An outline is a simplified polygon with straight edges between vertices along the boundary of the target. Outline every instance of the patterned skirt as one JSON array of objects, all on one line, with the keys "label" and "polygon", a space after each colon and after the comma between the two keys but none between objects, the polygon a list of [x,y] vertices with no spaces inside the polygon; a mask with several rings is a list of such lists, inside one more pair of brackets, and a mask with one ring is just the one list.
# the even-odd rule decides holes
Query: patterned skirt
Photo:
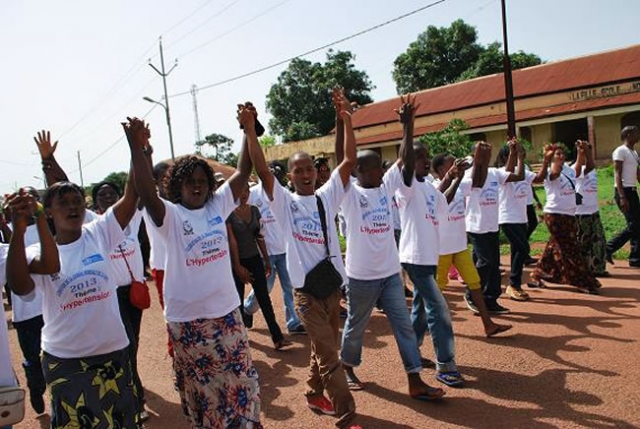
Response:
[{"label": "patterned skirt", "polygon": [[544,219],[550,233],[550,238],[540,259],[537,264],[532,277],[538,280],[546,280],[553,283],[572,285],[584,290],[595,290],[601,286],[599,282],[590,271],[584,256],[577,241],[577,228],[575,216],[544,213]]},{"label": "patterned skirt", "polygon": [[586,259],[587,264],[591,272],[595,274],[603,274],[606,270],[606,240],[603,226],[598,212],[590,215],[576,215],[577,227],[577,240]]},{"label": "patterned skirt", "polygon": [[174,352],[174,369],[183,409],[193,428],[232,429],[261,429],[260,416],[260,399],[258,374],[252,362],[246,330],[238,308],[224,317],[213,319],[199,319],[188,322],[168,322],[168,329]]},{"label": "patterned skirt", "polygon": [[113,428],[132,429],[137,428],[135,389],[132,382],[131,369],[128,359],[127,350],[123,349],[112,353],[84,358],[64,359],[43,352],[42,363],[44,375],[50,391],[52,405],[51,416],[51,429],[76,428],[107,429]]}]

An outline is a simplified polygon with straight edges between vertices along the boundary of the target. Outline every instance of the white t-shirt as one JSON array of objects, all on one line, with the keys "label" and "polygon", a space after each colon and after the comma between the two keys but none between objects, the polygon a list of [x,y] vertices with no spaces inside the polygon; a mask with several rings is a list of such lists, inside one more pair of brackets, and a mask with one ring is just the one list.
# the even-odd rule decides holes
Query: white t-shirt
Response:
[{"label": "white t-shirt", "polygon": [[147,235],[149,239],[150,247],[149,266],[153,269],[160,271],[164,271],[166,254],[165,244],[163,239],[156,228],[151,225],[153,225],[153,221],[149,215],[145,208],[143,211],[143,216],[146,227]]},{"label": "white t-shirt", "polygon": [[[525,171],[524,180],[515,182],[507,182],[500,186],[499,191],[499,224],[524,224],[528,222],[527,215],[527,205],[528,197],[531,192],[532,183],[537,175],[529,171]],[[501,170],[506,171],[503,167]]]},{"label": "white t-shirt", "polygon": [[[527,205],[532,205],[534,202],[534,196],[533,191],[534,193],[532,186],[529,186],[528,190],[527,191]],[[526,173],[531,171],[528,165],[525,164],[525,179],[526,177]],[[534,173],[534,177],[535,179],[535,175]]]},{"label": "white t-shirt", "polygon": [[[465,217],[466,209],[466,198],[470,195],[471,187],[471,182],[461,182],[452,200],[448,205],[447,215],[441,221],[439,227],[439,251],[440,255],[447,255],[461,252],[467,248],[467,238]],[[441,182],[439,179],[433,182],[434,187],[438,188]]]},{"label": "white t-shirt", "polygon": [[383,178],[383,184],[376,188],[362,188],[357,182],[352,183],[342,202],[341,210],[349,227],[349,232],[346,236],[347,243],[346,258],[346,272],[349,277],[360,280],[366,280],[383,279],[400,272],[401,268],[395,243],[391,210],[393,194],[398,186],[398,181],[402,179],[399,168],[394,164],[386,173]]},{"label": "white t-shirt", "polygon": [[138,234],[142,220],[142,211],[137,209],[134,215],[130,222],[124,230],[126,238],[123,242],[119,243],[109,254],[110,261],[113,265],[114,279],[118,286],[124,286],[132,284],[132,279],[124,259],[126,256],[126,261],[129,265],[134,277],[137,281],[144,281],[144,265],[139,241]]},{"label": "white t-shirt", "polygon": [[582,204],[576,207],[576,215],[590,215],[598,212],[598,199],[597,190],[598,186],[597,181],[597,173],[595,169],[592,169],[589,173],[585,174],[586,166],[582,166],[582,174],[576,178],[575,184],[577,192],[579,192],[583,197]]},{"label": "white t-shirt", "polygon": [[229,184],[225,182],[201,209],[190,210],[181,205],[162,200],[166,209],[162,227],[157,227],[152,221],[148,227],[157,229],[165,244],[166,252],[164,285],[165,317],[168,322],[185,322],[203,318],[209,319],[220,318],[230,313],[241,304],[232,275],[231,260],[227,231],[225,221],[237,205]]},{"label": "white t-shirt", "polygon": [[446,199],[443,194],[434,187],[430,181],[419,182],[413,177],[411,187],[406,187],[403,181],[396,192],[396,196],[400,212],[402,227],[402,233],[399,246],[400,262],[426,266],[437,265],[440,253],[439,246],[440,241],[439,230],[440,222],[446,219],[448,207]]},{"label": "white t-shirt", "polygon": [[399,211],[397,203],[395,199],[395,194],[392,198],[391,210],[393,222],[393,226],[394,230],[401,230],[401,223]]},{"label": "white t-shirt", "polygon": [[129,344],[120,316],[112,265],[108,260],[109,250],[124,239],[124,234],[111,208],[104,215],[82,227],[82,236],[72,243],[57,246],[61,267],[60,272],[53,275],[32,275],[37,288],[43,292],[43,316],[45,324],[42,333],[42,350],[61,358],[77,358],[104,354],[125,348]]},{"label": "white t-shirt", "polygon": [[[8,331],[7,324],[3,318],[0,322],[0,386],[16,386],[17,382],[11,364],[12,360],[9,345]],[[0,285],[4,285],[6,282],[5,272],[6,274],[6,261],[9,245],[0,243]]]},{"label": "white t-shirt", "polygon": [[[492,167],[488,169],[486,180],[482,188],[472,188],[467,201],[466,224],[467,232],[482,234],[492,232],[497,232],[499,229],[499,190],[500,186],[505,184],[510,174],[503,170]],[[471,168],[465,174],[463,181],[472,184]]]},{"label": "white t-shirt", "polygon": [[564,164],[560,176],[553,181],[549,179],[550,172],[547,176],[544,181],[545,192],[547,197],[543,212],[553,214],[560,214],[574,216],[576,213],[576,200],[574,187],[576,183],[575,170]]},{"label": "white t-shirt", "polygon": [[327,219],[327,230],[331,260],[335,267],[343,278],[343,282],[347,283],[347,277],[342,259],[338,237],[333,221],[347,191],[351,185],[344,186],[338,170],[335,169],[326,183],[316,191],[315,195],[303,196],[289,192],[280,186],[274,186],[273,199],[270,203],[272,211],[281,226],[286,238],[287,267],[294,289],[303,287],[306,274],[327,256],[326,249],[319,216],[316,195],[321,198]]},{"label": "white t-shirt", "polygon": [[[286,253],[286,241],[281,227],[277,222],[275,217],[270,208],[268,196],[265,194],[262,185],[251,187],[249,200],[249,204],[256,206],[260,212],[261,218],[260,217],[261,228],[264,235],[267,251],[269,255],[280,255]],[[273,186],[281,186],[276,180]]]},{"label": "white t-shirt", "polygon": [[[623,144],[615,149],[612,155],[613,161],[622,161],[622,173],[621,178],[623,187],[636,187],[637,177],[637,172],[639,161],[637,150],[632,150]],[[615,177],[614,179],[614,187],[615,185]]]}]

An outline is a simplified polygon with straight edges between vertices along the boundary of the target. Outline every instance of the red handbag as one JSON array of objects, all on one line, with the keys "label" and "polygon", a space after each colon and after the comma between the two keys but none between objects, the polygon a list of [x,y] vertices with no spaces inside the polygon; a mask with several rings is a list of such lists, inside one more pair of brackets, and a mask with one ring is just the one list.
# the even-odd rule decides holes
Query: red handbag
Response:
[{"label": "red handbag", "polygon": [[119,245],[119,249],[122,255],[131,278],[131,284],[129,294],[130,303],[138,309],[143,310],[150,308],[151,300],[149,288],[145,281],[137,281],[134,276],[128,262],[123,249]]}]

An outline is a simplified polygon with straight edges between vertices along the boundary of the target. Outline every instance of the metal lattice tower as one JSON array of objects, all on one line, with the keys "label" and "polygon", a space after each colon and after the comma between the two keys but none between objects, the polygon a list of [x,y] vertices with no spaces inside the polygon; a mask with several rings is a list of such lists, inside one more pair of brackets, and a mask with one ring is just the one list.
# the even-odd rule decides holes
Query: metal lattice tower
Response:
[{"label": "metal lattice tower", "polygon": [[201,136],[199,118],[198,112],[197,97],[198,88],[194,83],[191,87],[190,92],[192,96],[193,101],[194,119],[195,136],[196,140],[194,141],[198,142],[202,140]]}]

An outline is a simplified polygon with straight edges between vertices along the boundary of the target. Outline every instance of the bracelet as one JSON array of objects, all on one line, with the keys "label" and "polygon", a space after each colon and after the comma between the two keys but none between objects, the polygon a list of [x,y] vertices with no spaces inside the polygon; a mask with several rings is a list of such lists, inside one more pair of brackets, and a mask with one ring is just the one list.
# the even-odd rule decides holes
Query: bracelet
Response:
[{"label": "bracelet", "polygon": [[44,206],[40,203],[38,201],[36,211],[34,215],[37,219],[38,218],[45,213],[45,211]]}]

